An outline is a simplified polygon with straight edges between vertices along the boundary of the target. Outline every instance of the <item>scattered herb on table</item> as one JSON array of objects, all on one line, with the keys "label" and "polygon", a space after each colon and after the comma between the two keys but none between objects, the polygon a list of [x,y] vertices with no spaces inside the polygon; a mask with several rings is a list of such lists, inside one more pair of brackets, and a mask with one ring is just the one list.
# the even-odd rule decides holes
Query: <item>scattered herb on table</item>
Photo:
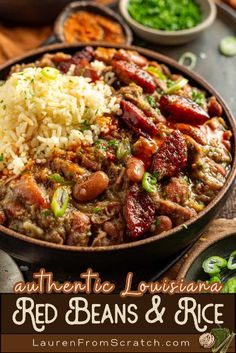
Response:
[{"label": "scattered herb on table", "polygon": [[197,57],[194,53],[190,52],[184,52],[186,53],[182,54],[178,61],[179,63],[180,64],[186,67],[187,69],[192,70],[194,69],[197,63]]},{"label": "scattered herb on table", "polygon": [[130,0],[128,4],[128,11],[131,17],[138,22],[143,25],[151,28],[156,29],[168,31],[174,31],[192,28],[201,22],[202,17],[201,10],[198,4],[193,0],[164,0]]},{"label": "scattered herb on table", "polygon": [[236,37],[231,36],[227,36],[229,37],[226,37],[221,40],[219,48],[221,53],[226,56],[230,56],[228,57],[235,56],[236,54]]}]

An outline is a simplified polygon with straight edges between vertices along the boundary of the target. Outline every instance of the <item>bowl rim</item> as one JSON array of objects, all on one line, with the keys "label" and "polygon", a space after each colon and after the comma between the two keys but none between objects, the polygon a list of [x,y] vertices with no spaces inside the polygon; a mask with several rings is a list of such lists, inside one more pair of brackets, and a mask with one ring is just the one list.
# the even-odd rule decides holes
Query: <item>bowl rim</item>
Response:
[{"label": "bowl rim", "polygon": [[[204,242],[198,245],[196,249],[190,250],[190,251],[187,258],[181,266],[177,276],[177,280],[184,278],[185,278],[193,264],[204,251],[211,247],[215,244],[219,243],[225,239],[228,238],[232,237],[236,234],[235,225],[236,218],[232,218],[234,219],[226,220],[227,221],[231,221],[235,222],[231,230],[226,231],[222,231],[218,234],[214,234],[214,237],[211,237],[210,240],[205,243]],[[218,219],[219,222],[223,219]]]},{"label": "bowl rim", "polygon": [[[63,30],[65,22],[69,16],[77,10],[80,11],[85,11],[87,7],[97,9],[102,12],[106,16],[111,18],[120,25],[124,33],[125,41],[123,44],[131,44],[133,40],[133,36],[132,32],[129,27],[120,15],[112,10],[111,8],[95,2],[96,1],[73,1],[65,7],[57,17],[54,24],[53,30],[56,37],[60,42],[68,44],[65,40],[64,32]],[[92,10],[87,10],[88,12],[92,12]],[[93,42],[87,42],[88,45]],[[79,44],[78,42],[74,44]],[[106,43],[106,41],[103,42]],[[110,43],[115,44],[116,43]]]},{"label": "bowl rim", "polygon": [[129,13],[127,9],[127,7],[129,0],[120,0],[119,3],[119,9],[122,15],[130,26],[134,27],[140,31],[142,31],[149,34],[156,35],[164,37],[180,37],[193,34],[200,33],[211,25],[215,19],[217,14],[217,8],[216,3],[211,0],[203,0],[206,1],[209,5],[210,9],[209,11],[209,15],[202,21],[197,25],[189,29],[186,29],[174,31],[167,31],[155,29],[143,25],[132,18]]},{"label": "bowl rim", "polygon": [[[1,65],[0,66],[0,73],[5,70],[18,63],[21,63],[31,58],[35,61],[38,56],[51,52],[55,52],[58,50],[77,50],[86,46],[96,47],[101,46],[111,48],[134,50],[145,56],[170,66],[172,70],[176,70],[187,76],[190,80],[194,81],[197,86],[201,86],[208,94],[215,96],[222,106],[224,114],[231,129],[232,135],[232,160],[231,169],[227,179],[223,187],[212,201],[207,205],[205,209],[189,220],[185,222],[185,228],[190,226],[197,221],[201,219],[215,206],[220,202],[226,192],[230,189],[236,178],[236,122],[231,111],[219,93],[207,82],[200,76],[181,65],[172,58],[145,48],[135,46],[119,44],[115,45],[102,42],[92,42],[94,43],[67,44],[63,43],[50,45],[36,49],[18,57],[10,60]],[[110,252],[139,247],[168,237],[183,229],[183,225],[180,225],[170,230],[163,233],[132,242],[116,245],[96,247],[79,247],[52,243],[37,239],[31,238],[1,225],[0,226],[0,231],[9,236],[20,240],[46,248],[76,252],[95,253]]]}]

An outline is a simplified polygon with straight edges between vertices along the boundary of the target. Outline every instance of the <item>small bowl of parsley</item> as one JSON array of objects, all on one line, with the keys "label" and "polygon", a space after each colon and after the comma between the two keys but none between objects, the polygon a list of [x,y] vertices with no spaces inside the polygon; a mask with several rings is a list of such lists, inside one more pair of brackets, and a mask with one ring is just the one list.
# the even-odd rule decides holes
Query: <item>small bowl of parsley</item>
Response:
[{"label": "small bowl of parsley", "polygon": [[129,0],[120,0],[120,12],[126,21],[138,36],[144,39],[157,44],[174,45],[184,44],[193,40],[205,30],[214,22],[217,13],[216,6],[213,0]]}]

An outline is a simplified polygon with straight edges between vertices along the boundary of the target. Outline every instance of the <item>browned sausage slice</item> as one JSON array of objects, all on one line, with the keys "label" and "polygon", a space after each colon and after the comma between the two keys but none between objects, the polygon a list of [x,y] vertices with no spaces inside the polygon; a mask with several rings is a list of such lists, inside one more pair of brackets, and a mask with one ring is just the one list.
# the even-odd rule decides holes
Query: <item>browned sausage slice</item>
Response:
[{"label": "browned sausage slice", "polygon": [[138,85],[141,86],[146,93],[152,93],[156,90],[156,85],[154,80],[151,75],[136,65],[122,60],[116,61],[114,60],[112,64],[115,72],[119,79],[123,82],[127,84],[134,82]]},{"label": "browned sausage slice", "polygon": [[173,131],[169,136],[165,138],[164,142],[159,149],[156,155],[154,156],[152,166],[152,172],[155,172],[158,180],[160,180],[164,177],[171,177],[177,174],[186,166],[187,162],[187,145],[185,139],[181,135],[179,131]]},{"label": "browned sausage slice", "polygon": [[138,184],[134,184],[128,192],[125,203],[125,216],[127,224],[127,228],[129,236],[134,240],[139,237],[143,235],[144,233],[148,231],[154,220],[155,210],[155,206],[153,201],[149,195],[139,188]]},{"label": "browned sausage slice", "polygon": [[200,125],[207,121],[210,118],[207,112],[194,102],[190,99],[175,95],[165,95],[161,97],[159,104],[160,106],[161,113],[168,118],[175,121],[188,123],[194,125]]},{"label": "browned sausage slice", "polygon": [[138,108],[132,103],[128,101],[122,99],[121,103],[121,107],[123,111],[123,115],[121,117],[130,128],[138,134],[144,136],[148,137],[147,136],[153,137],[158,134],[158,130],[156,126],[151,119],[146,116],[143,112],[143,111]]}]

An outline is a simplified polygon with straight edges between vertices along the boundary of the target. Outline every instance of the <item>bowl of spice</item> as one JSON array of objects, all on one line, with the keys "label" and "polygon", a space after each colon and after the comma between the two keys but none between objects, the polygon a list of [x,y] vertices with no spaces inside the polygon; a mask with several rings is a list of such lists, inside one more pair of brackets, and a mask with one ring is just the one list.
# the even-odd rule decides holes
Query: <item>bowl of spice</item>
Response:
[{"label": "bowl of spice", "polygon": [[77,2],[73,2],[65,8],[63,12],[60,14],[55,23],[54,32],[59,41],[68,43],[70,44],[83,42],[88,43],[97,41],[118,44],[130,44],[133,38],[131,31],[122,18],[109,8],[90,1]]},{"label": "bowl of spice", "polygon": [[217,13],[216,6],[213,0],[158,0],[120,0],[119,6],[122,16],[137,35],[144,39],[154,43],[169,45],[175,45],[184,44],[191,41],[201,34],[205,30],[214,22]]}]

